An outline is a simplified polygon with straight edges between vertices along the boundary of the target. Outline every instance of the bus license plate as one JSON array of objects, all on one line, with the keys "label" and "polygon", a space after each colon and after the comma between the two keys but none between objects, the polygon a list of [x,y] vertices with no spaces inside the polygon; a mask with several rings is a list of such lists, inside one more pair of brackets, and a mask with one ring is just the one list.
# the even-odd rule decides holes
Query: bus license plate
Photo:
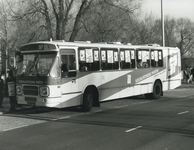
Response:
[{"label": "bus license plate", "polygon": [[27,101],[27,105],[31,105],[31,106],[35,105],[35,102],[33,102]]}]

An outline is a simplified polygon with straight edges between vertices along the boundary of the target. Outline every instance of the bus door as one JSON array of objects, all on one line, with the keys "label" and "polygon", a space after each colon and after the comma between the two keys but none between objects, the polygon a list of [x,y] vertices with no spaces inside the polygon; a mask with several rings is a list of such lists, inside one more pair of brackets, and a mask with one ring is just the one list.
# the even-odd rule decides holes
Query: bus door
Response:
[{"label": "bus door", "polygon": [[80,104],[79,100],[81,100],[77,97],[78,95],[78,81],[76,77],[77,76],[76,67],[76,59],[75,50],[73,49],[62,49],[61,52],[61,89],[62,105],[67,106],[71,106],[78,105]]}]

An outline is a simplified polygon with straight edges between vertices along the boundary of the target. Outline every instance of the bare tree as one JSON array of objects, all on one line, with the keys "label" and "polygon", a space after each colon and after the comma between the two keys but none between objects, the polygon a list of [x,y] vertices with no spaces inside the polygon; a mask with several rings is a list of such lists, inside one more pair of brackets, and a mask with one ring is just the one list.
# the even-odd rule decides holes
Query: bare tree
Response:
[{"label": "bare tree", "polygon": [[47,30],[48,37],[53,38],[52,25],[51,21],[52,23],[52,21],[49,14],[49,7],[48,7],[46,2],[44,1],[46,0],[41,0],[43,4],[44,8],[43,6],[41,10],[43,10],[39,12],[43,12],[42,13],[45,17],[46,30]]},{"label": "bare tree", "polygon": [[[73,41],[77,39],[80,36],[79,33],[84,34],[83,31],[88,31],[92,28],[94,29],[94,27],[89,27],[84,23],[91,22],[91,18],[94,18],[95,15],[101,18],[101,24],[103,19],[105,24],[100,27],[102,32],[104,27],[110,25],[109,21],[113,24],[109,29],[107,27],[104,29],[113,35],[107,35],[112,38],[115,36],[115,39],[118,39],[118,35],[122,36],[122,33],[117,32],[118,28],[124,25],[120,23],[128,22],[128,18],[135,14],[135,11],[139,9],[143,0],[122,0],[124,1],[116,0],[111,1],[103,0],[43,0],[35,0],[27,1],[17,0],[21,3],[22,9],[17,8],[12,10],[13,14],[13,20],[18,22],[18,27],[19,29],[22,25],[24,29],[26,27],[25,34],[23,30],[21,33],[28,35],[27,42],[35,40],[47,39],[47,40],[51,38],[59,40],[62,39]],[[85,15],[90,12],[93,15]],[[98,22],[97,25],[92,24],[92,26],[99,26]],[[102,6],[102,5],[106,5],[106,8]],[[105,9],[101,11],[99,8]],[[102,11],[106,12],[104,15]],[[107,32],[102,33],[105,35]],[[110,16],[107,16],[108,12]]]},{"label": "bare tree", "polygon": [[[84,28],[83,29],[85,30],[81,30],[79,37],[82,39],[88,39],[92,41],[99,42],[119,41],[124,42],[129,42],[130,39],[128,37],[132,30],[131,31],[132,22],[134,18],[134,14],[136,10],[140,10],[141,7],[138,4],[139,8],[135,2],[137,2],[137,0],[133,0],[129,1],[125,0],[121,1],[115,0],[110,1],[104,0],[96,0],[94,1],[93,1],[86,13],[83,15],[81,20]],[[84,32],[88,34],[84,34],[86,36],[81,36],[80,34],[82,34],[83,35]]]},{"label": "bare tree", "polygon": [[[69,18],[70,12],[71,8],[72,10],[73,4],[75,0],[69,0],[63,1],[65,0],[61,0],[53,1],[55,0],[50,0],[52,5],[52,9],[55,17],[56,25],[56,38],[57,40],[64,39],[65,37],[65,33],[67,25],[68,20]],[[43,2],[45,1],[43,0],[42,0]]]},{"label": "bare tree", "polygon": [[177,43],[176,32],[176,23],[175,19],[171,18],[168,16],[166,16],[164,21],[165,25],[164,23],[165,28],[164,33],[165,31],[165,45],[168,46],[174,47],[178,44],[175,43]]},{"label": "bare tree", "polygon": [[137,20],[132,22],[133,28],[132,32],[135,36],[133,40],[134,42],[134,44],[145,44],[152,43],[152,40],[154,36],[153,35],[154,22],[152,14],[148,15],[145,15],[145,18],[141,20]]},{"label": "bare tree", "polygon": [[[2,70],[5,70],[5,66],[9,65],[10,63],[4,63],[8,61],[12,62],[11,61],[11,58],[14,56],[15,48],[18,38],[17,40],[17,30],[15,28],[11,28],[15,25],[14,24],[11,20],[10,22],[11,17],[11,13],[9,9],[10,5],[14,4],[13,3],[5,2],[6,1],[1,1],[0,4],[0,46],[1,54],[3,55],[2,60]],[[13,64],[13,63],[11,64],[12,66]]]},{"label": "bare tree", "polygon": [[188,19],[181,18],[177,20],[177,25],[176,29],[177,34],[176,35],[178,36],[178,40],[177,44],[181,51],[181,56],[184,57],[192,57],[192,55],[191,55],[193,51],[194,47],[194,23],[192,22]]}]

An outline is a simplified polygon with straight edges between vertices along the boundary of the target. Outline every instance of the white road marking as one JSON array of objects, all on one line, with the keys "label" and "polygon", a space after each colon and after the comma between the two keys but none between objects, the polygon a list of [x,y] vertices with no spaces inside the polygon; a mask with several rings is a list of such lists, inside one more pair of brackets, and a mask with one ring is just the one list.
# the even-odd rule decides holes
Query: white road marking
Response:
[{"label": "white road marking", "polygon": [[140,102],[133,104],[129,105],[117,106],[113,108],[121,108],[134,105],[143,104],[149,103],[151,101],[148,101],[144,102]]},{"label": "white road marking", "polygon": [[138,104],[145,104],[150,102],[151,101],[147,101],[143,102],[139,102]]},{"label": "white road marking", "polygon": [[93,112],[95,113],[102,112],[104,110],[97,110],[95,111]]},{"label": "white road marking", "polygon": [[66,119],[72,117],[70,116],[67,116],[59,118],[61,120],[62,119]]},{"label": "white road marking", "polygon": [[189,112],[190,111],[186,111],[178,113],[178,115],[181,115]]},{"label": "white road marking", "polygon": [[55,119],[49,119],[52,121],[56,121],[60,119],[57,118],[53,118]]},{"label": "white road marking", "polygon": [[133,131],[142,127],[143,126],[139,126],[134,128],[124,131],[126,132],[130,132]]},{"label": "white road marking", "polygon": [[55,121],[65,119],[67,119],[71,117],[72,116],[66,116],[64,117],[52,119],[50,120]]},{"label": "white road marking", "polygon": [[180,98],[184,98],[189,96],[177,96]]},{"label": "white road marking", "polygon": [[91,114],[91,112],[87,113],[81,113],[73,115],[67,116],[64,117],[51,119],[51,121],[54,121],[66,119],[73,117],[79,116],[85,114]]},{"label": "white road marking", "polygon": [[4,129],[3,131],[8,131],[21,128],[29,126],[30,125],[22,125],[24,126],[13,127],[15,128]]},{"label": "white road marking", "polygon": [[117,106],[113,108],[121,108],[129,106],[130,105],[124,105],[122,106]]}]

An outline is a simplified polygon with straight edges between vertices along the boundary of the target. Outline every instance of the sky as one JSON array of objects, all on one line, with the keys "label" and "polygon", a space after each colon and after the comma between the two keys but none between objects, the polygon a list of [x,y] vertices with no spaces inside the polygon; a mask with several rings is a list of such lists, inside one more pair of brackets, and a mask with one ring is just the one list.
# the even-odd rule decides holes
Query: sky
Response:
[{"label": "sky", "polygon": [[[162,0],[163,2],[163,8],[164,16],[168,15],[169,16],[173,18],[187,18],[194,22],[194,0]],[[144,0],[145,2],[144,1],[142,12],[145,13],[150,14],[151,11],[152,13],[156,18],[160,18],[161,16],[161,0]]]}]

